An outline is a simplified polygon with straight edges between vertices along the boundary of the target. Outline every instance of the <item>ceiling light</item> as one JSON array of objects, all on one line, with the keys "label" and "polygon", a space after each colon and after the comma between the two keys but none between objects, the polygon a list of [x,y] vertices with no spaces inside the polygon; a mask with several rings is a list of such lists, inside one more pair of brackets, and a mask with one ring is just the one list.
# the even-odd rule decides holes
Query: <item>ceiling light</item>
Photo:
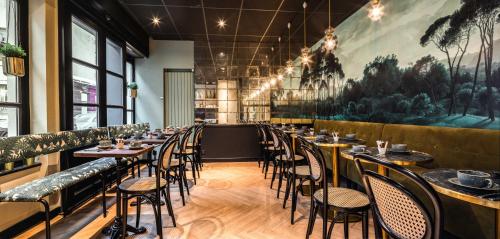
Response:
[{"label": "ceiling light", "polygon": [[158,17],[154,16],[152,19],[152,24],[156,26],[158,26],[160,23],[160,19]]},{"label": "ceiling light", "polygon": [[371,7],[369,10],[368,17],[373,21],[377,21],[381,20],[381,19],[384,14],[384,7],[380,2],[380,0],[372,0],[371,3]]},{"label": "ceiling light", "polygon": [[276,78],[271,78],[270,82],[271,86],[274,86],[276,83]]},{"label": "ceiling light", "polygon": [[221,29],[225,28],[226,24],[226,20],[222,18],[219,18],[217,22],[217,26]]},{"label": "ceiling light", "polygon": [[220,52],[219,55],[220,57],[224,57],[225,56],[224,52]]},{"label": "ceiling light", "polygon": [[304,20],[303,24],[304,28],[304,46],[301,50],[301,61],[303,66],[308,65],[310,62],[310,58],[309,54],[310,50],[306,45],[307,43],[306,32],[306,13],[307,3],[305,2],[303,3],[304,13]]},{"label": "ceiling light", "polygon": [[286,63],[286,73],[289,75],[291,75],[293,72],[294,65],[292,60],[288,60]]},{"label": "ceiling light", "polygon": [[334,33],[334,29],[331,25],[331,0],[329,0],[329,6],[328,4],[329,10],[328,8],[329,16],[329,25],[327,29],[325,31],[324,44],[324,48],[328,54],[332,52],[336,49],[338,44],[337,37]]}]

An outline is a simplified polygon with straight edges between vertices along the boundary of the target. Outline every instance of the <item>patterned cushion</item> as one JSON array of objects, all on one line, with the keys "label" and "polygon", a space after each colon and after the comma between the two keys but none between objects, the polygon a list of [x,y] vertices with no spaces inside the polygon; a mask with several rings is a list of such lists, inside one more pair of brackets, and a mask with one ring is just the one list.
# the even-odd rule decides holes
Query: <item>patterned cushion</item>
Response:
[{"label": "patterned cushion", "polygon": [[[328,187],[328,204],[335,207],[344,208],[357,208],[364,207],[369,205],[369,200],[367,195],[358,191],[350,189],[337,187]],[[319,188],[314,194],[314,198],[319,201],[323,203],[323,194],[324,190]]]},{"label": "patterned cushion", "polygon": [[[301,176],[309,176],[310,174],[310,170],[308,165],[304,165],[302,166],[296,166],[295,169],[296,175]],[[293,173],[293,169],[291,168],[289,168],[289,173]]]},{"label": "patterned cushion", "polygon": [[35,202],[46,196],[54,193],[98,174],[115,166],[116,166],[116,162],[115,158],[101,158],[69,169],[61,172],[55,173],[39,179],[18,186],[0,194],[0,201],[5,202]]}]

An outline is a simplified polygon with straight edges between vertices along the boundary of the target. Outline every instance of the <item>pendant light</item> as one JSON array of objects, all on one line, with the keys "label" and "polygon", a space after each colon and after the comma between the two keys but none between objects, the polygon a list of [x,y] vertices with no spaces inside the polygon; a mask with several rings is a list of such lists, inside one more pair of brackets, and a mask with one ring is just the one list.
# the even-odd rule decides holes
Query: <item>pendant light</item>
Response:
[{"label": "pendant light", "polygon": [[270,60],[271,58],[270,68],[269,77],[270,81],[269,82],[271,86],[274,86],[276,83],[276,76],[274,74],[274,55],[274,47],[271,47],[271,55]]},{"label": "pendant light", "polygon": [[293,73],[294,67],[293,61],[291,59],[291,53],[290,55],[291,49],[290,45],[291,37],[291,32],[290,34],[291,28],[291,23],[289,22],[287,26],[288,26],[288,59],[286,63],[286,72],[289,76],[290,75]]},{"label": "pendant light", "polygon": [[304,46],[301,50],[301,62],[303,66],[308,65],[310,62],[310,57],[309,52],[310,54],[310,49],[306,46],[307,44],[307,38],[306,31],[307,33],[306,22],[306,12],[307,4],[304,0],[303,6],[304,12],[304,19],[303,23],[304,33]]},{"label": "pendant light", "polygon": [[278,37],[278,49],[279,53],[278,51],[279,57],[279,67],[277,72],[277,76],[276,77],[278,81],[282,81],[284,76],[283,75],[283,70],[281,58],[281,37]]},{"label": "pendant light", "polygon": [[380,2],[380,0],[371,0],[371,7],[369,10],[368,17],[373,21],[377,21],[381,20],[381,19],[384,14],[384,7]]},{"label": "pendant light", "polygon": [[331,25],[331,0],[329,0],[328,8],[329,16],[329,20],[328,24],[329,24],[328,28],[325,31],[324,44],[324,48],[328,54],[332,52],[337,48],[338,44],[337,36],[334,33],[334,29]]}]

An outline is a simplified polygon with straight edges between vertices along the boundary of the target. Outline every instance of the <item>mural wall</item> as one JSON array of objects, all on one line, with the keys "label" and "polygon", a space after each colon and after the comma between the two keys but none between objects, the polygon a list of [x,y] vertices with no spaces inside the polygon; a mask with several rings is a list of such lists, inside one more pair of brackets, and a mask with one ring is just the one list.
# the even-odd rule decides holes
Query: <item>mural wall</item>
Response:
[{"label": "mural wall", "polygon": [[500,0],[478,0],[472,5],[471,1],[449,0],[383,0],[385,16],[379,22],[372,22],[367,16],[369,4],[360,9],[336,28],[339,46],[333,54],[324,52],[321,41],[314,46],[313,64],[302,67],[297,64],[297,72],[283,81],[278,89],[272,92],[272,117],[310,118],[442,126],[500,129],[500,45]]}]

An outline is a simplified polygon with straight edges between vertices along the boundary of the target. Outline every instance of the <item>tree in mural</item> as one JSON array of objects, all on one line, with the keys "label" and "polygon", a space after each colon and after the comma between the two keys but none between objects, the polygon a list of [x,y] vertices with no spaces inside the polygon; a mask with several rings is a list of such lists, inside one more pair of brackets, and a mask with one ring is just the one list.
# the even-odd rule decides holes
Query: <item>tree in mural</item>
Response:
[{"label": "tree in mural", "polygon": [[443,64],[439,63],[435,57],[429,55],[421,58],[412,66],[404,70],[402,77],[401,84],[402,89],[409,98],[423,92],[430,96],[432,104],[436,105],[440,99],[444,98],[449,92],[449,76]]},{"label": "tree in mural", "polygon": [[471,27],[465,28],[467,27],[462,28],[454,34],[449,34],[449,23],[452,16],[448,15],[437,19],[434,23],[430,25],[420,40],[420,44],[423,46],[427,46],[431,42],[441,51],[446,55],[447,59],[449,74],[451,80],[450,83],[448,115],[451,115],[455,110],[457,76],[458,76],[460,72],[461,62],[467,50],[469,43],[471,32]]},{"label": "tree in mural", "polygon": [[379,56],[375,58],[375,60],[369,63],[365,66],[362,82],[363,87],[363,91],[367,97],[375,97],[379,98],[387,96],[393,94],[400,86],[401,78],[401,74],[400,70],[398,66],[398,58],[394,55],[390,55],[383,57]]},{"label": "tree in mural", "polygon": [[[495,24],[500,21],[500,0],[462,0],[462,4],[459,10],[454,13],[451,19],[450,25],[454,32],[459,31],[472,25],[476,27],[479,32],[481,43],[480,53],[479,58],[481,58],[481,53],[484,61],[485,79],[486,87],[485,98],[488,118],[493,121],[495,120],[495,111],[494,113],[495,103],[493,85],[493,79],[492,75],[493,71],[493,48],[494,42],[493,40]],[[474,95],[475,85],[474,85],[471,92],[471,102]],[[469,106],[466,106],[463,114],[465,115]],[[476,70],[479,66],[479,61],[482,59],[478,59]],[[476,74],[474,82],[476,82],[477,76],[477,72]]]},{"label": "tree in mural", "polygon": [[331,52],[327,54],[324,57],[325,64],[323,74],[326,74],[327,79],[329,78],[333,81],[332,84],[333,88],[331,89],[332,93],[331,95],[333,99],[337,99],[337,93],[342,94],[344,79],[345,75],[339,60],[334,54],[335,53]]}]

